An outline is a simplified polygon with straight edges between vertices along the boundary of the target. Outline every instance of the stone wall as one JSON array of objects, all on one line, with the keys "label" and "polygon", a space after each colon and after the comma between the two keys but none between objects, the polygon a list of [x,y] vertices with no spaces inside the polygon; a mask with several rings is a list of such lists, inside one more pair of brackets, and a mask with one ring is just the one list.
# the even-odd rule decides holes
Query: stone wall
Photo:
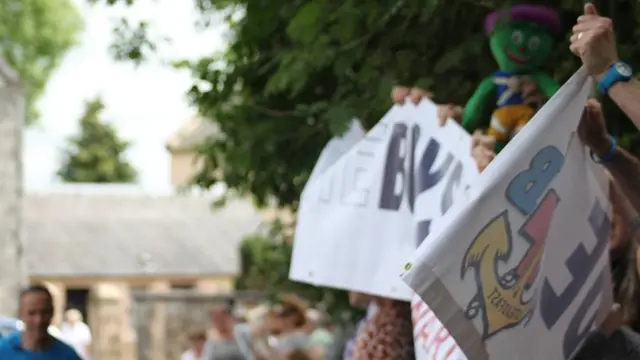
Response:
[{"label": "stone wall", "polygon": [[170,161],[171,182],[173,186],[180,187],[190,185],[194,176],[201,170],[203,162],[202,158],[198,158],[196,152],[179,152],[171,154]]},{"label": "stone wall", "polygon": [[89,323],[92,324],[93,339],[91,350],[94,359],[103,360],[133,360],[137,359],[136,338],[131,321],[131,295],[127,283],[99,283],[91,288],[88,310],[89,314]]},{"label": "stone wall", "polygon": [[22,185],[22,135],[24,124],[24,96],[16,74],[4,63],[0,61],[0,275],[0,315],[9,316],[17,314],[18,302],[17,296],[21,287],[27,284],[26,269],[23,257],[22,228],[22,198],[23,194]]}]

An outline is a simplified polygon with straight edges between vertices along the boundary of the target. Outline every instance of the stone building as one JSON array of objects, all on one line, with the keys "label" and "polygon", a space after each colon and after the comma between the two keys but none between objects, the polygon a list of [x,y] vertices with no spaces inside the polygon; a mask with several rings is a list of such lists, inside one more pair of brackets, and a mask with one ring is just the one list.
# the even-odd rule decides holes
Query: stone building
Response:
[{"label": "stone building", "polygon": [[[171,184],[179,188],[188,186],[194,176],[198,173],[202,166],[202,162],[197,153],[196,148],[209,138],[212,137],[223,136],[220,131],[218,126],[212,121],[198,116],[194,116],[186,121],[183,126],[172,135],[167,143],[167,149],[170,153],[171,169]],[[277,218],[286,223],[292,223],[295,217],[288,211],[280,209],[268,208],[260,210],[264,221],[271,221]]]},{"label": "stone building", "polygon": [[[239,270],[238,244],[245,234],[256,231],[262,219],[250,202],[230,202],[224,209],[212,210],[210,197],[198,196],[158,196],[146,195],[135,189],[120,186],[70,185],[52,192],[27,194],[24,199],[25,252],[31,283],[45,283],[53,292],[58,316],[68,307],[78,308],[85,314],[94,334],[93,354],[97,360],[136,360],[136,325],[132,316],[132,292],[137,290],[166,294],[174,289],[191,289],[196,292],[212,294],[228,294],[233,291],[234,278]],[[149,314],[148,320],[157,330],[167,326],[166,310],[160,303]],[[160,349],[163,344],[162,334],[150,334],[158,340],[149,345]],[[159,354],[152,359],[163,360]]]},{"label": "stone building", "polygon": [[187,120],[182,127],[173,134],[168,141],[166,147],[170,154],[171,184],[177,187],[183,187],[188,185],[193,177],[201,168],[202,162],[198,157],[195,149],[210,137],[220,136],[218,126],[213,122],[198,116],[196,116]]}]

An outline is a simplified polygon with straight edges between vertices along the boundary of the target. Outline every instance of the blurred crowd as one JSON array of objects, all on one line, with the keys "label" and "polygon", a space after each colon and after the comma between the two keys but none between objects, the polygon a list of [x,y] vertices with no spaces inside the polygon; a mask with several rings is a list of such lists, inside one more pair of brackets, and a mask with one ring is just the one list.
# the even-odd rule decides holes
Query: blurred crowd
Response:
[{"label": "blurred crowd", "polygon": [[351,292],[348,297],[353,308],[366,310],[366,316],[355,326],[333,326],[327,315],[315,309],[309,308],[302,299],[292,294],[285,295],[274,305],[260,305],[240,315],[235,311],[237,307],[232,301],[215,307],[210,314],[211,329],[195,329],[188,334],[189,348],[184,353],[181,360],[327,360],[350,359],[357,360],[396,359],[401,360],[413,357],[413,341],[410,309],[407,303],[375,297],[360,293]]},{"label": "blurred crowd", "polygon": [[258,360],[313,359],[321,360],[328,359],[335,359],[339,346],[339,336],[326,315],[320,311],[309,307],[301,298],[292,294],[285,294],[274,304],[263,304],[243,311],[232,301],[216,306],[210,313],[211,328],[207,329],[194,329],[188,335],[190,347],[182,356],[182,360],[233,360],[254,359]]}]

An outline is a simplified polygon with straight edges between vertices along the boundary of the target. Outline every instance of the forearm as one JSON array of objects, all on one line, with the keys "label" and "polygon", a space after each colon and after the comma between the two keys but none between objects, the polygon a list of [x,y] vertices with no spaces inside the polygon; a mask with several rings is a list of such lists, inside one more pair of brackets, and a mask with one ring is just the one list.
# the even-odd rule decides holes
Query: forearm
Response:
[{"label": "forearm", "polygon": [[636,80],[632,80],[628,82],[621,82],[617,83],[608,90],[608,95],[617,105],[631,120],[638,129],[640,129],[640,82]]},{"label": "forearm", "polygon": [[[640,212],[640,193],[638,190],[640,187],[640,161],[632,155],[620,148],[617,148],[612,156],[610,161],[605,164],[607,169],[616,182],[625,197],[629,202],[636,212]],[[609,150],[599,150],[595,155],[602,156]]]}]

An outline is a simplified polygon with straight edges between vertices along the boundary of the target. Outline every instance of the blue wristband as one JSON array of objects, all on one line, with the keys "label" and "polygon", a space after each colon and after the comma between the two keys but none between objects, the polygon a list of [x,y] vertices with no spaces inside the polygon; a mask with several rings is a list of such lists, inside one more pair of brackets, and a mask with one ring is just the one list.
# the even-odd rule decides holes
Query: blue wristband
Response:
[{"label": "blue wristband", "polygon": [[601,164],[605,164],[611,161],[614,155],[617,148],[617,144],[616,140],[613,136],[609,135],[610,141],[611,141],[611,145],[607,153],[601,158],[597,159],[595,155],[591,149],[590,152],[590,156],[592,160],[596,163]]}]

